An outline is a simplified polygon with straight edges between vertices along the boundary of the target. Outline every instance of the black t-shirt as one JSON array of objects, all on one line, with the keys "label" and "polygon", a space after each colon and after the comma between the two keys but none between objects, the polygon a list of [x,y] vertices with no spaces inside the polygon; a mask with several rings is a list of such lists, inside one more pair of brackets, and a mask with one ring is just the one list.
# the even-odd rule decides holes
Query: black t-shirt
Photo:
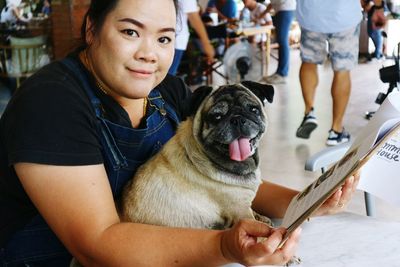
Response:
[{"label": "black t-shirt", "polygon": [[[42,69],[26,81],[16,92],[10,101],[0,121],[0,247],[4,244],[11,234],[22,227],[34,216],[38,213],[23,189],[13,167],[14,163],[23,162],[65,166],[98,164],[103,163],[100,144],[96,129],[96,117],[88,97],[77,77],[65,66],[60,62],[53,62]],[[180,120],[185,119],[190,92],[181,79],[168,75],[157,88],[161,93],[165,101],[175,109]],[[124,126],[131,127],[128,115],[120,105],[107,95],[98,90],[95,93],[102,103],[107,119]],[[77,58],[77,53],[69,56]],[[95,82],[91,76],[91,83]]]}]

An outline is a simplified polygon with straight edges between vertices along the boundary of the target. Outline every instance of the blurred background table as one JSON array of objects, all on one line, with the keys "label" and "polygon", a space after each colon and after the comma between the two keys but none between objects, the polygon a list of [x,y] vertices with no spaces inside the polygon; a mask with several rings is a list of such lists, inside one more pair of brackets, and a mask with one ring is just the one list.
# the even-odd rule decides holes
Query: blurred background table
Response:
[{"label": "blurred background table", "polygon": [[240,35],[248,37],[250,36],[254,36],[260,34],[264,34],[266,35],[266,39],[261,42],[261,50],[262,76],[266,76],[268,73],[268,67],[270,60],[270,54],[271,48],[270,50],[271,40],[271,32],[274,27],[272,25],[264,26],[255,25],[253,26],[246,26],[238,27],[236,31],[236,34],[240,36]]}]

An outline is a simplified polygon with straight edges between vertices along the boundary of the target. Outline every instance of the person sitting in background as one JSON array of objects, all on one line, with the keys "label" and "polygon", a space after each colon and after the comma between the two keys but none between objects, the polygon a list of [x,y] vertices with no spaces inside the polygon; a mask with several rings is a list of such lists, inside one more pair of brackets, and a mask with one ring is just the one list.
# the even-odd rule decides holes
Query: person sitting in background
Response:
[{"label": "person sitting in background", "polygon": [[[242,13],[243,15],[246,10],[250,11],[249,16],[250,14],[250,22],[260,26],[272,25],[272,18],[269,12],[265,12],[267,8],[267,6],[258,2],[255,0],[243,0],[244,6],[244,10],[243,8]],[[254,43],[259,43],[263,41],[265,42],[267,37],[266,34],[257,34],[259,35],[251,36],[249,38],[249,42]],[[269,0],[266,0],[265,4],[269,4]]]},{"label": "person sitting in background", "polygon": [[227,21],[232,23],[233,22],[237,21],[238,17],[238,13],[237,6],[236,2],[233,0],[209,0],[208,5],[207,3],[206,13],[211,13],[215,12],[218,13],[218,17],[219,21]]},{"label": "person sitting in background", "polygon": [[268,0],[265,1],[264,4],[260,3],[255,0],[243,0],[244,8],[242,11],[243,13],[245,9],[246,9],[250,11],[250,21],[254,23],[256,25],[262,25],[260,26],[268,25],[272,25],[272,18],[270,14],[267,9],[267,5],[271,2]]},{"label": "person sitting in background", "polygon": [[41,8],[41,13],[45,16],[49,16],[51,12],[51,5],[50,0],[44,0],[43,3],[42,10]]},{"label": "person sitting in background", "polygon": [[2,9],[1,13],[0,22],[3,23],[7,23],[13,25],[17,24],[18,22],[22,22],[24,23],[29,22],[32,17],[32,13],[28,13],[26,17],[25,17],[23,13],[23,9],[20,7],[21,3],[21,0],[7,0],[6,2],[6,6]]}]

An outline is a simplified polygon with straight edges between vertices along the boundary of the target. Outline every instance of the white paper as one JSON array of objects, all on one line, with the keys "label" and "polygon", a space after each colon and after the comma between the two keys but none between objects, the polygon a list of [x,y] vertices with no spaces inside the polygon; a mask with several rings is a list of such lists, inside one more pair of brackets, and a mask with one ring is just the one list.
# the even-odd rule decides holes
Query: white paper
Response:
[{"label": "white paper", "polygon": [[385,200],[394,205],[400,206],[400,133],[397,133],[384,144],[382,148],[377,151],[364,166],[362,169],[361,178],[358,188],[364,191],[368,192]]},{"label": "white paper", "polygon": [[[400,206],[400,139],[399,134],[395,134],[383,148],[371,157],[371,159],[366,163],[362,169],[361,178],[358,187],[358,189],[365,191],[379,197],[388,202],[395,205]],[[367,126],[371,126],[371,128],[380,128],[377,126],[382,124],[379,135],[385,133],[396,123],[400,121],[400,93],[397,91],[393,91],[387,98],[375,114],[371,121]]]}]

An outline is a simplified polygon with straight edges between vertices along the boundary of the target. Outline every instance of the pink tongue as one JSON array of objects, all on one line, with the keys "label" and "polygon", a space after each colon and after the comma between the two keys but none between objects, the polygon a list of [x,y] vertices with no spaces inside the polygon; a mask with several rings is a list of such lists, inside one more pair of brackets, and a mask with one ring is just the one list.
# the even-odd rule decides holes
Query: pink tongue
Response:
[{"label": "pink tongue", "polygon": [[229,146],[230,158],[233,160],[237,161],[241,161],[245,160],[250,156],[251,152],[250,139],[246,138],[241,138],[233,141]]}]

